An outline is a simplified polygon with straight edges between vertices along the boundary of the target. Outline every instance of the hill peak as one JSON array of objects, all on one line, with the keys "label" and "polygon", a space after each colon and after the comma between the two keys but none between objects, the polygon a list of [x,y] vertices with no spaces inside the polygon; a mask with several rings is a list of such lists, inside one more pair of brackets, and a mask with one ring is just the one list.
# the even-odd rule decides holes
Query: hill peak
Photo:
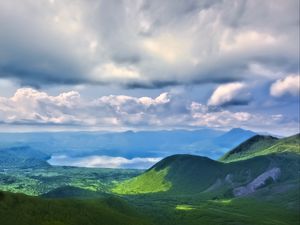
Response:
[{"label": "hill peak", "polygon": [[256,133],[250,130],[245,129],[237,127],[235,128],[233,128],[228,131],[228,133],[231,132],[231,133],[238,132],[238,133],[241,132],[247,132],[255,134]]},{"label": "hill peak", "polygon": [[233,149],[224,155],[219,161],[228,162],[242,160],[255,157],[255,156],[272,154],[276,153],[289,152],[300,153],[299,145],[300,141],[300,135],[298,134],[285,138],[279,139],[275,137],[267,135],[256,135],[250,138]]},{"label": "hill peak", "polygon": [[169,167],[173,166],[175,164],[180,164],[181,166],[185,164],[196,162],[197,163],[215,163],[215,161],[207,157],[195,155],[185,154],[177,154],[166,157],[151,167],[149,170],[155,169],[156,170],[160,170]]}]

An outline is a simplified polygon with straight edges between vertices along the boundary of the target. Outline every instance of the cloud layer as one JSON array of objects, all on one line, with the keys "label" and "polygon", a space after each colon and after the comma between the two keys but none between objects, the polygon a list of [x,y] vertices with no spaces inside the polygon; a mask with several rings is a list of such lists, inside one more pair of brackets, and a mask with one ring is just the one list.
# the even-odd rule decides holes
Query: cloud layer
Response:
[{"label": "cloud layer", "polygon": [[162,159],[163,158],[140,158],[140,157],[129,159],[122,157],[100,156],[75,157],[71,157],[64,155],[55,155],[57,156],[52,156],[50,160],[47,161],[52,165],[77,166],[75,167],[87,167],[110,168],[126,168],[145,169],[149,168],[156,163]]},{"label": "cloud layer", "polygon": [[265,70],[257,70],[257,68],[280,71],[284,74],[298,72],[298,49],[294,45],[298,40],[298,0],[279,1],[237,0],[222,1],[216,0],[161,1],[125,0],[120,1],[84,0],[51,0],[47,1],[11,0],[0,2],[0,76],[16,80],[20,83],[37,87],[50,84],[116,84],[129,88],[140,87],[155,88],[170,85],[215,82],[220,83],[265,78]]},{"label": "cloud layer", "polygon": [[296,132],[298,126],[297,121],[290,120],[282,115],[272,115],[265,116],[257,113],[253,114],[245,111],[232,111],[220,107],[208,106],[184,97],[180,94],[162,93],[155,98],[147,97],[136,97],[121,95],[110,95],[88,100],[82,98],[78,92],[72,91],[60,94],[56,96],[52,96],[44,92],[29,88],[21,88],[11,97],[0,97],[0,120],[2,124],[15,125],[48,126],[48,125],[76,127],[87,127],[91,129],[162,129],[189,128],[208,127],[226,129],[234,127],[242,127],[254,129],[258,129],[262,127],[266,129],[285,126],[281,130],[291,130],[288,132]]}]

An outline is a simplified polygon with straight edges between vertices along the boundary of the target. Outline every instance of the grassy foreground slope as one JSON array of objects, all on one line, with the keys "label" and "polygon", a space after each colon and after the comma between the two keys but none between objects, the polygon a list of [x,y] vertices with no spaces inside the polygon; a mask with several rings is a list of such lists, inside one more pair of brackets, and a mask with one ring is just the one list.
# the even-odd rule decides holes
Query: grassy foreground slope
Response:
[{"label": "grassy foreground slope", "polygon": [[111,197],[99,199],[87,199],[83,200],[75,199],[43,199],[43,198],[27,196],[22,194],[14,194],[6,192],[0,192],[0,224],[3,225],[69,225],[145,225],[149,224],[145,218],[140,215],[137,211],[132,208],[123,200],[115,197]]},{"label": "grassy foreground slope", "polygon": [[199,199],[195,196],[189,198],[189,199],[179,196],[173,199],[169,197],[164,199],[162,195],[147,195],[145,196],[135,196],[134,202],[138,205],[140,210],[146,213],[149,217],[153,219],[154,224],[161,225],[220,225],[218,224],[225,225],[298,225],[300,217],[298,209],[292,209],[282,206],[281,202],[285,202],[289,201],[286,197],[280,202],[270,202],[253,198],[218,199],[212,200],[203,200]]},{"label": "grassy foreground slope", "polygon": [[267,136],[257,135],[249,139],[227,153],[219,161],[226,162],[230,162],[248,159],[258,156],[271,154],[278,153],[289,152],[293,152],[300,155],[300,134],[298,134],[293,136],[281,139],[278,139],[271,136]]}]

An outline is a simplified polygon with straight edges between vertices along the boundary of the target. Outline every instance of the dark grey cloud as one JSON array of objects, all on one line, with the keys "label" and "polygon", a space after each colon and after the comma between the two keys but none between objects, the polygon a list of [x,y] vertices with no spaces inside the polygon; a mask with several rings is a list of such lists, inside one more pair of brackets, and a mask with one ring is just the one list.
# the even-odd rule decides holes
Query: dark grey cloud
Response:
[{"label": "dark grey cloud", "polygon": [[[261,79],[273,80],[284,77],[291,73],[297,73],[299,60],[298,49],[294,47],[298,40],[299,21],[297,0],[280,1],[276,0],[262,2],[257,0],[201,1],[194,0],[182,1],[131,1],[71,0],[51,1],[10,0],[0,2],[0,77],[16,79],[23,85],[38,87],[50,84],[93,84],[97,85],[116,84],[126,88],[158,88],[183,84],[216,83],[223,83]],[[280,77],[265,77],[260,73],[251,71],[251,64],[257,64],[280,73]]]}]

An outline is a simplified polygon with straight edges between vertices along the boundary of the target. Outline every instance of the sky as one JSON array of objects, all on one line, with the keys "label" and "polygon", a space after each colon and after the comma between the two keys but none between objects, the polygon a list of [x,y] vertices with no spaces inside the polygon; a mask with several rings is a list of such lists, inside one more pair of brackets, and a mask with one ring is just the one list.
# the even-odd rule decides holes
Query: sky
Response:
[{"label": "sky", "polygon": [[104,130],[108,131],[133,130],[196,129],[207,127],[224,130],[237,127],[282,135],[299,133],[299,0],[271,0],[267,1],[249,0],[160,0],[112,0],[108,1],[96,0],[0,0],[0,131]]}]

